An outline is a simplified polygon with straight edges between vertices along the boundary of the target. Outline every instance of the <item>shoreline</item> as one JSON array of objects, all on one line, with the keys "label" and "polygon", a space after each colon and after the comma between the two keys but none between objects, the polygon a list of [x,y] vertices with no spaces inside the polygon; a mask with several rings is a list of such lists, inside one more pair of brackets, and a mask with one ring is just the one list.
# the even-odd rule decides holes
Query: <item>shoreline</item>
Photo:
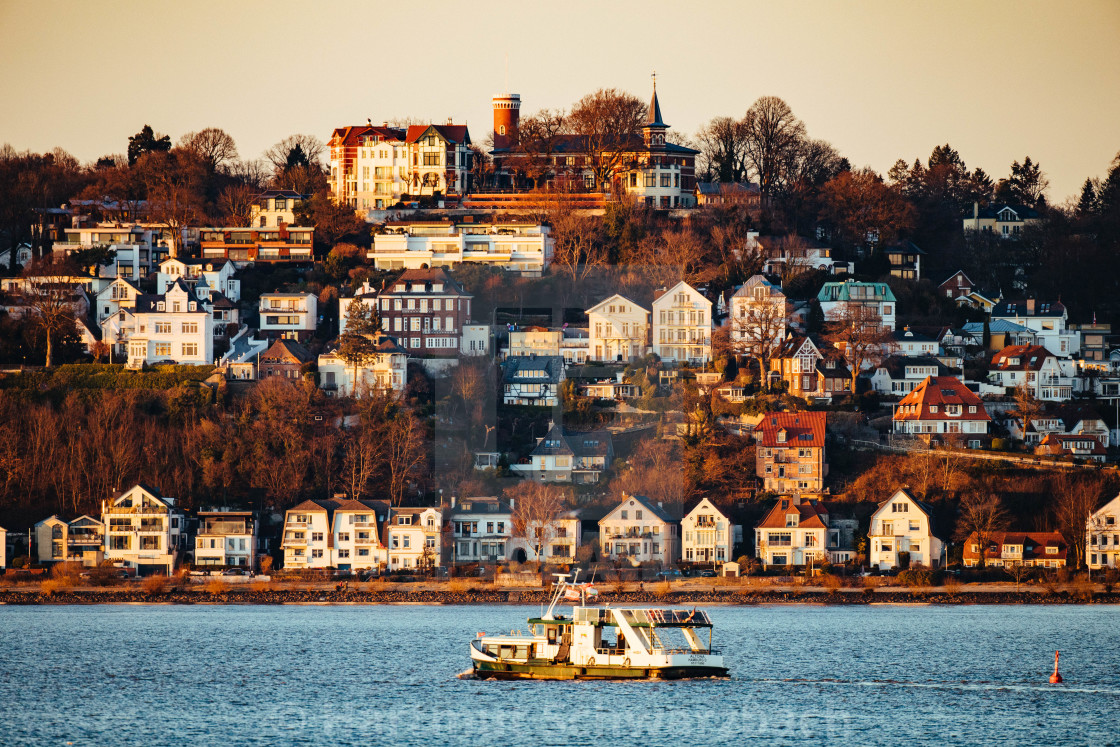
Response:
[{"label": "shoreline", "polygon": [[[232,589],[214,593],[202,589],[174,588],[162,593],[128,589],[102,589],[43,592],[39,589],[0,591],[0,605],[24,606],[113,604],[208,605],[535,605],[548,603],[548,593],[543,590],[514,589],[457,591],[420,589],[408,590],[355,588],[342,591],[306,589]],[[683,606],[707,605],[740,606],[775,604],[826,606],[916,606],[998,604],[1002,605],[1063,604],[1120,604],[1120,592],[1111,592],[1029,589],[1016,592],[1003,590],[947,590],[941,587],[880,590],[848,589],[838,590],[808,589],[784,590],[762,589],[722,589],[678,591],[661,594],[647,591],[600,593],[594,603],[604,605]]]}]

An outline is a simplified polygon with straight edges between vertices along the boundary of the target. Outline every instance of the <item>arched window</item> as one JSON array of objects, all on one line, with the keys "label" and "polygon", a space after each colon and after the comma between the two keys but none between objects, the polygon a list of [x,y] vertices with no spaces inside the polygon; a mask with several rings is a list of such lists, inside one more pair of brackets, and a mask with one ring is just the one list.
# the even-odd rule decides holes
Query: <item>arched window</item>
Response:
[{"label": "arched window", "polygon": [[503,136],[506,135],[506,127],[505,125],[501,125],[499,134]]}]

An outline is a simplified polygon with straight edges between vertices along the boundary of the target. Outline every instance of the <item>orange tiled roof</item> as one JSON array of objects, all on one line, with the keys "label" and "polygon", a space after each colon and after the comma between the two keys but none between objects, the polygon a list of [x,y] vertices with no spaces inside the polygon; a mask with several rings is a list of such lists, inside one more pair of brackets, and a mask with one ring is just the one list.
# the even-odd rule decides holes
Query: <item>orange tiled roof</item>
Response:
[{"label": "orange tiled roof", "polygon": [[765,529],[787,528],[786,515],[793,513],[798,513],[798,528],[827,528],[827,520],[829,513],[827,505],[820,501],[813,499],[802,499],[800,503],[795,504],[792,499],[784,499],[779,500],[756,528]]},{"label": "orange tiled roof", "polygon": [[[949,419],[966,421],[991,421],[990,417],[986,411],[980,398],[954,376],[938,377],[929,376],[901,400],[894,415],[894,420],[942,420]],[[947,405],[958,405],[962,407],[961,414],[948,416],[943,408]],[[977,412],[969,412],[969,406],[974,406]],[[937,407],[936,412],[931,412],[931,407]]]},{"label": "orange tiled roof", "polygon": [[[822,448],[825,442],[826,412],[773,412],[765,414],[761,422],[755,427],[754,432],[760,444],[765,447],[796,446]],[[785,430],[785,441],[779,441],[779,433]]]}]

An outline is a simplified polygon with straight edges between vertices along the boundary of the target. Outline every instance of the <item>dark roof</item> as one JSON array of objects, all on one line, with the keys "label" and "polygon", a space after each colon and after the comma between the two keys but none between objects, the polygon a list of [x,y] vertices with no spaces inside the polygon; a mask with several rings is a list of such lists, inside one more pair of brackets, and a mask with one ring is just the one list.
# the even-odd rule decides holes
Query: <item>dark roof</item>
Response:
[{"label": "dark roof", "polygon": [[532,451],[532,455],[537,456],[553,455],[594,456],[608,456],[612,447],[611,434],[607,431],[572,432],[564,430],[560,425],[553,425],[548,432]]},{"label": "dark roof", "polygon": [[1028,300],[1014,300],[1008,299],[1000,302],[993,307],[990,318],[1003,317],[1031,316],[1036,317],[1062,317],[1066,309],[1060,301],[1054,302],[1046,302],[1034,300],[1033,311],[1028,311]]},{"label": "dark roof", "polygon": [[[558,383],[564,366],[564,362],[562,356],[533,356],[520,356],[507,359],[504,365],[504,381],[508,383]],[[545,376],[531,378],[517,377],[517,373],[522,370],[541,370],[545,371]]]},{"label": "dark roof", "polygon": [[905,367],[909,365],[920,366],[936,366],[937,376],[947,376],[951,374],[950,369],[933,356],[915,356],[891,355],[882,361],[876,368],[886,370],[892,379],[903,378],[905,371]]},{"label": "dark roof", "polygon": [[927,254],[910,240],[903,240],[896,244],[883,248],[887,254],[908,253],[923,255]]},{"label": "dark roof", "polygon": [[892,332],[893,338],[899,342],[937,342],[936,338],[914,330],[914,329],[908,326],[900,330],[896,330]]},{"label": "dark roof", "polygon": [[[978,211],[978,217],[988,219],[993,219],[997,218],[999,212],[1009,207],[1021,219],[1038,219],[1039,213],[1034,209],[1020,205],[1006,204],[993,204]],[[965,214],[966,220],[975,218],[970,214]]]},{"label": "dark roof", "polygon": [[628,501],[632,500],[642,505],[644,509],[648,510],[661,520],[667,522],[671,522],[675,521],[671,514],[653,500],[646,496],[636,494],[632,495],[628,495],[624,493],[622,501],[604,515],[604,519],[612,512],[620,507]]},{"label": "dark roof", "polygon": [[[143,294],[136,296],[135,313],[167,313],[166,307],[164,312],[157,312],[157,303],[166,301],[166,293],[164,294]],[[168,286],[168,292],[177,287],[187,294],[187,303],[196,302],[195,311],[188,311],[189,306],[181,311],[168,313],[197,313],[204,314],[208,313],[192,292],[187,283],[180,277]]]},{"label": "dark roof", "polygon": [[294,340],[283,338],[279,338],[262,354],[261,359],[267,362],[271,359],[293,358],[300,363],[307,363],[315,358],[306,347]]},{"label": "dark roof", "polygon": [[237,309],[238,305],[228,299],[225,295],[218,291],[215,291],[210,295],[211,303],[214,309]]},{"label": "dark roof", "polygon": [[647,127],[669,127],[663,121],[655,86],[654,87],[647,115]]},{"label": "dark roof", "polygon": [[[430,286],[434,283],[441,283],[445,286],[440,295],[450,294],[471,297],[442,267],[406,270],[398,279],[389,284],[377,296],[397,294],[396,287],[401,284],[405,284],[407,291],[399,292],[406,295],[420,291],[413,291],[412,286],[419,285],[424,286],[425,292],[430,292]],[[367,296],[371,294],[361,294],[357,297]]]}]

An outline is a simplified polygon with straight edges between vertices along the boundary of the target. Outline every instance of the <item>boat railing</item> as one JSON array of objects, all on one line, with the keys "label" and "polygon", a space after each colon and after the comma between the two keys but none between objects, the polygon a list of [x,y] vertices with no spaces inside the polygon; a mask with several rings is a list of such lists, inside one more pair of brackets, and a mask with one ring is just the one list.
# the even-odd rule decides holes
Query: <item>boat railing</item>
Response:
[{"label": "boat railing", "polygon": [[664,610],[655,608],[646,611],[651,623],[663,625],[684,625],[711,626],[711,621],[706,611],[697,609],[689,610]]}]

